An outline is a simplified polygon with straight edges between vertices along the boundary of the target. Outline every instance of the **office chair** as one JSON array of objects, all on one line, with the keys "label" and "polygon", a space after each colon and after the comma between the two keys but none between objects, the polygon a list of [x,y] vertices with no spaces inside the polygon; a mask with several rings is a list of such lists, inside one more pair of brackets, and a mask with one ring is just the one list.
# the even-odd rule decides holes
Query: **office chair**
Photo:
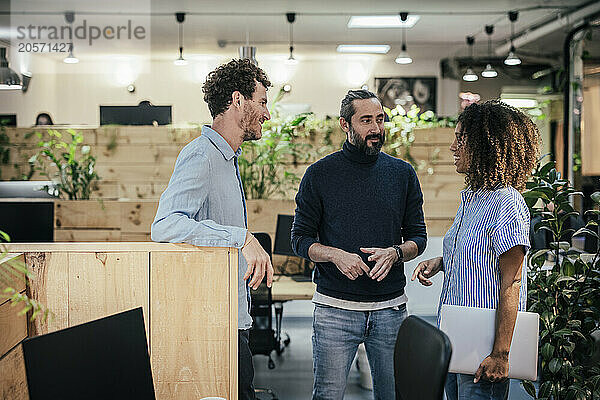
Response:
[{"label": "office chair", "polygon": [[415,316],[409,316],[404,321],[399,329],[394,352],[394,369],[396,393],[396,400],[442,400],[452,349],[448,337],[440,330],[423,320]]},{"label": "office chair", "polygon": [[[250,313],[253,320],[253,324],[250,330],[249,346],[253,355],[260,354],[268,356],[268,368],[271,369],[275,368],[275,364],[272,358],[271,353],[278,350],[279,346],[277,342],[276,333],[272,326],[272,310],[273,304],[272,299],[271,288],[267,287],[265,278],[261,283],[258,289],[251,291],[251,308]],[[272,255],[271,248],[271,239],[268,233],[252,233],[271,258]]]},{"label": "office chair", "polygon": [[[271,355],[274,350],[279,353],[279,345],[276,334],[272,327],[272,306],[273,306],[271,289],[266,284],[266,278],[264,278],[257,290],[251,290],[251,297],[252,300],[250,313],[253,320],[253,324],[250,330],[249,345],[251,351],[253,355],[259,354],[268,356],[268,368],[273,369],[276,367]],[[253,233],[253,234],[267,253],[272,259],[271,243],[271,239],[268,233]],[[271,389],[265,388],[254,388],[258,399],[263,399],[278,400],[277,396]]]},{"label": "office chair", "polygon": [[30,400],[47,399],[134,399],[155,400],[155,395],[142,311],[142,307],[40,336],[23,339],[22,346]]}]

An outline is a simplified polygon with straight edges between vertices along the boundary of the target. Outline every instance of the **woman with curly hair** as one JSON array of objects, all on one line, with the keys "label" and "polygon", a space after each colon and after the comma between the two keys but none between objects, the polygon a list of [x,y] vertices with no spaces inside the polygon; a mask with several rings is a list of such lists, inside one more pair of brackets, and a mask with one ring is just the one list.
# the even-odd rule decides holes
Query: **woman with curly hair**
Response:
[{"label": "woman with curly hair", "polygon": [[418,279],[423,286],[432,286],[430,278],[441,271],[445,272],[438,314],[438,320],[442,304],[496,309],[496,328],[492,352],[482,361],[475,375],[449,373],[445,389],[448,400],[465,399],[507,399],[509,389],[508,358],[517,312],[526,310],[526,269],[523,265],[526,253],[530,246],[529,239],[530,218],[528,208],[520,192],[525,189],[525,184],[538,159],[539,132],[534,123],[522,112],[499,101],[489,101],[482,104],[471,104],[459,117],[455,132],[455,138],[449,149],[454,153],[454,164],[458,173],[464,174],[467,188],[461,192],[461,200],[455,220],[443,239],[443,256],[420,262],[413,272],[412,280]]}]

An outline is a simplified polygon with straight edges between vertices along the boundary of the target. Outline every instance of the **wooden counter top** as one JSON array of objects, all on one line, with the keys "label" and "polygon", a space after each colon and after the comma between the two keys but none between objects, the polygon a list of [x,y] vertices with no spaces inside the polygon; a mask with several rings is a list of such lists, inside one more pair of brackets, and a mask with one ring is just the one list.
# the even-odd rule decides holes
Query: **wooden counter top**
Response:
[{"label": "wooden counter top", "polygon": [[9,253],[43,252],[103,252],[107,253],[114,252],[182,252],[180,251],[192,252],[222,249],[214,247],[199,247],[188,244],[170,243],[142,242],[50,242],[48,243],[5,243]]}]

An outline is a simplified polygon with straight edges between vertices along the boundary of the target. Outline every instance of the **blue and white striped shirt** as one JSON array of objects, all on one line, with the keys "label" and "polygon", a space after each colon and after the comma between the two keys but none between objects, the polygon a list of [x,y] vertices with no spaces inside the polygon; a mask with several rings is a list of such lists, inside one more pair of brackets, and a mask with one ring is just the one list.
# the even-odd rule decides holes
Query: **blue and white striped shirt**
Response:
[{"label": "blue and white striped shirt", "polygon": [[[530,247],[529,238],[530,214],[522,195],[511,186],[494,190],[481,189],[475,192],[467,188],[461,192],[461,202],[454,222],[444,237],[443,248],[444,281],[438,311],[438,321],[441,304],[496,309],[499,301],[500,282],[499,256],[515,246],[522,245],[527,251]],[[526,311],[527,283],[527,273],[526,262],[523,264],[518,311]]]}]

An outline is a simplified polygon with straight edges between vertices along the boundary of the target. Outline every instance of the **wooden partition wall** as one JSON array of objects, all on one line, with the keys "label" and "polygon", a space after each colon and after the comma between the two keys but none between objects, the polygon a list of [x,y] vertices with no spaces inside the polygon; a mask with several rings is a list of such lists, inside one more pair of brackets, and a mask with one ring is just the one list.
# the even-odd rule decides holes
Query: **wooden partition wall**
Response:
[{"label": "wooden partition wall", "polygon": [[225,248],[202,248],[180,244],[138,243],[51,243],[47,244],[10,244],[11,253],[20,253],[34,277],[23,290],[54,312],[54,319],[43,325],[39,319],[29,324],[24,316],[17,316],[18,309],[5,302],[0,305],[0,399],[27,399],[24,366],[19,342],[24,338],[54,331],[141,306],[143,310],[151,360],[153,378],[157,399],[197,399],[210,396],[218,396],[228,399],[237,399],[237,250]]}]

